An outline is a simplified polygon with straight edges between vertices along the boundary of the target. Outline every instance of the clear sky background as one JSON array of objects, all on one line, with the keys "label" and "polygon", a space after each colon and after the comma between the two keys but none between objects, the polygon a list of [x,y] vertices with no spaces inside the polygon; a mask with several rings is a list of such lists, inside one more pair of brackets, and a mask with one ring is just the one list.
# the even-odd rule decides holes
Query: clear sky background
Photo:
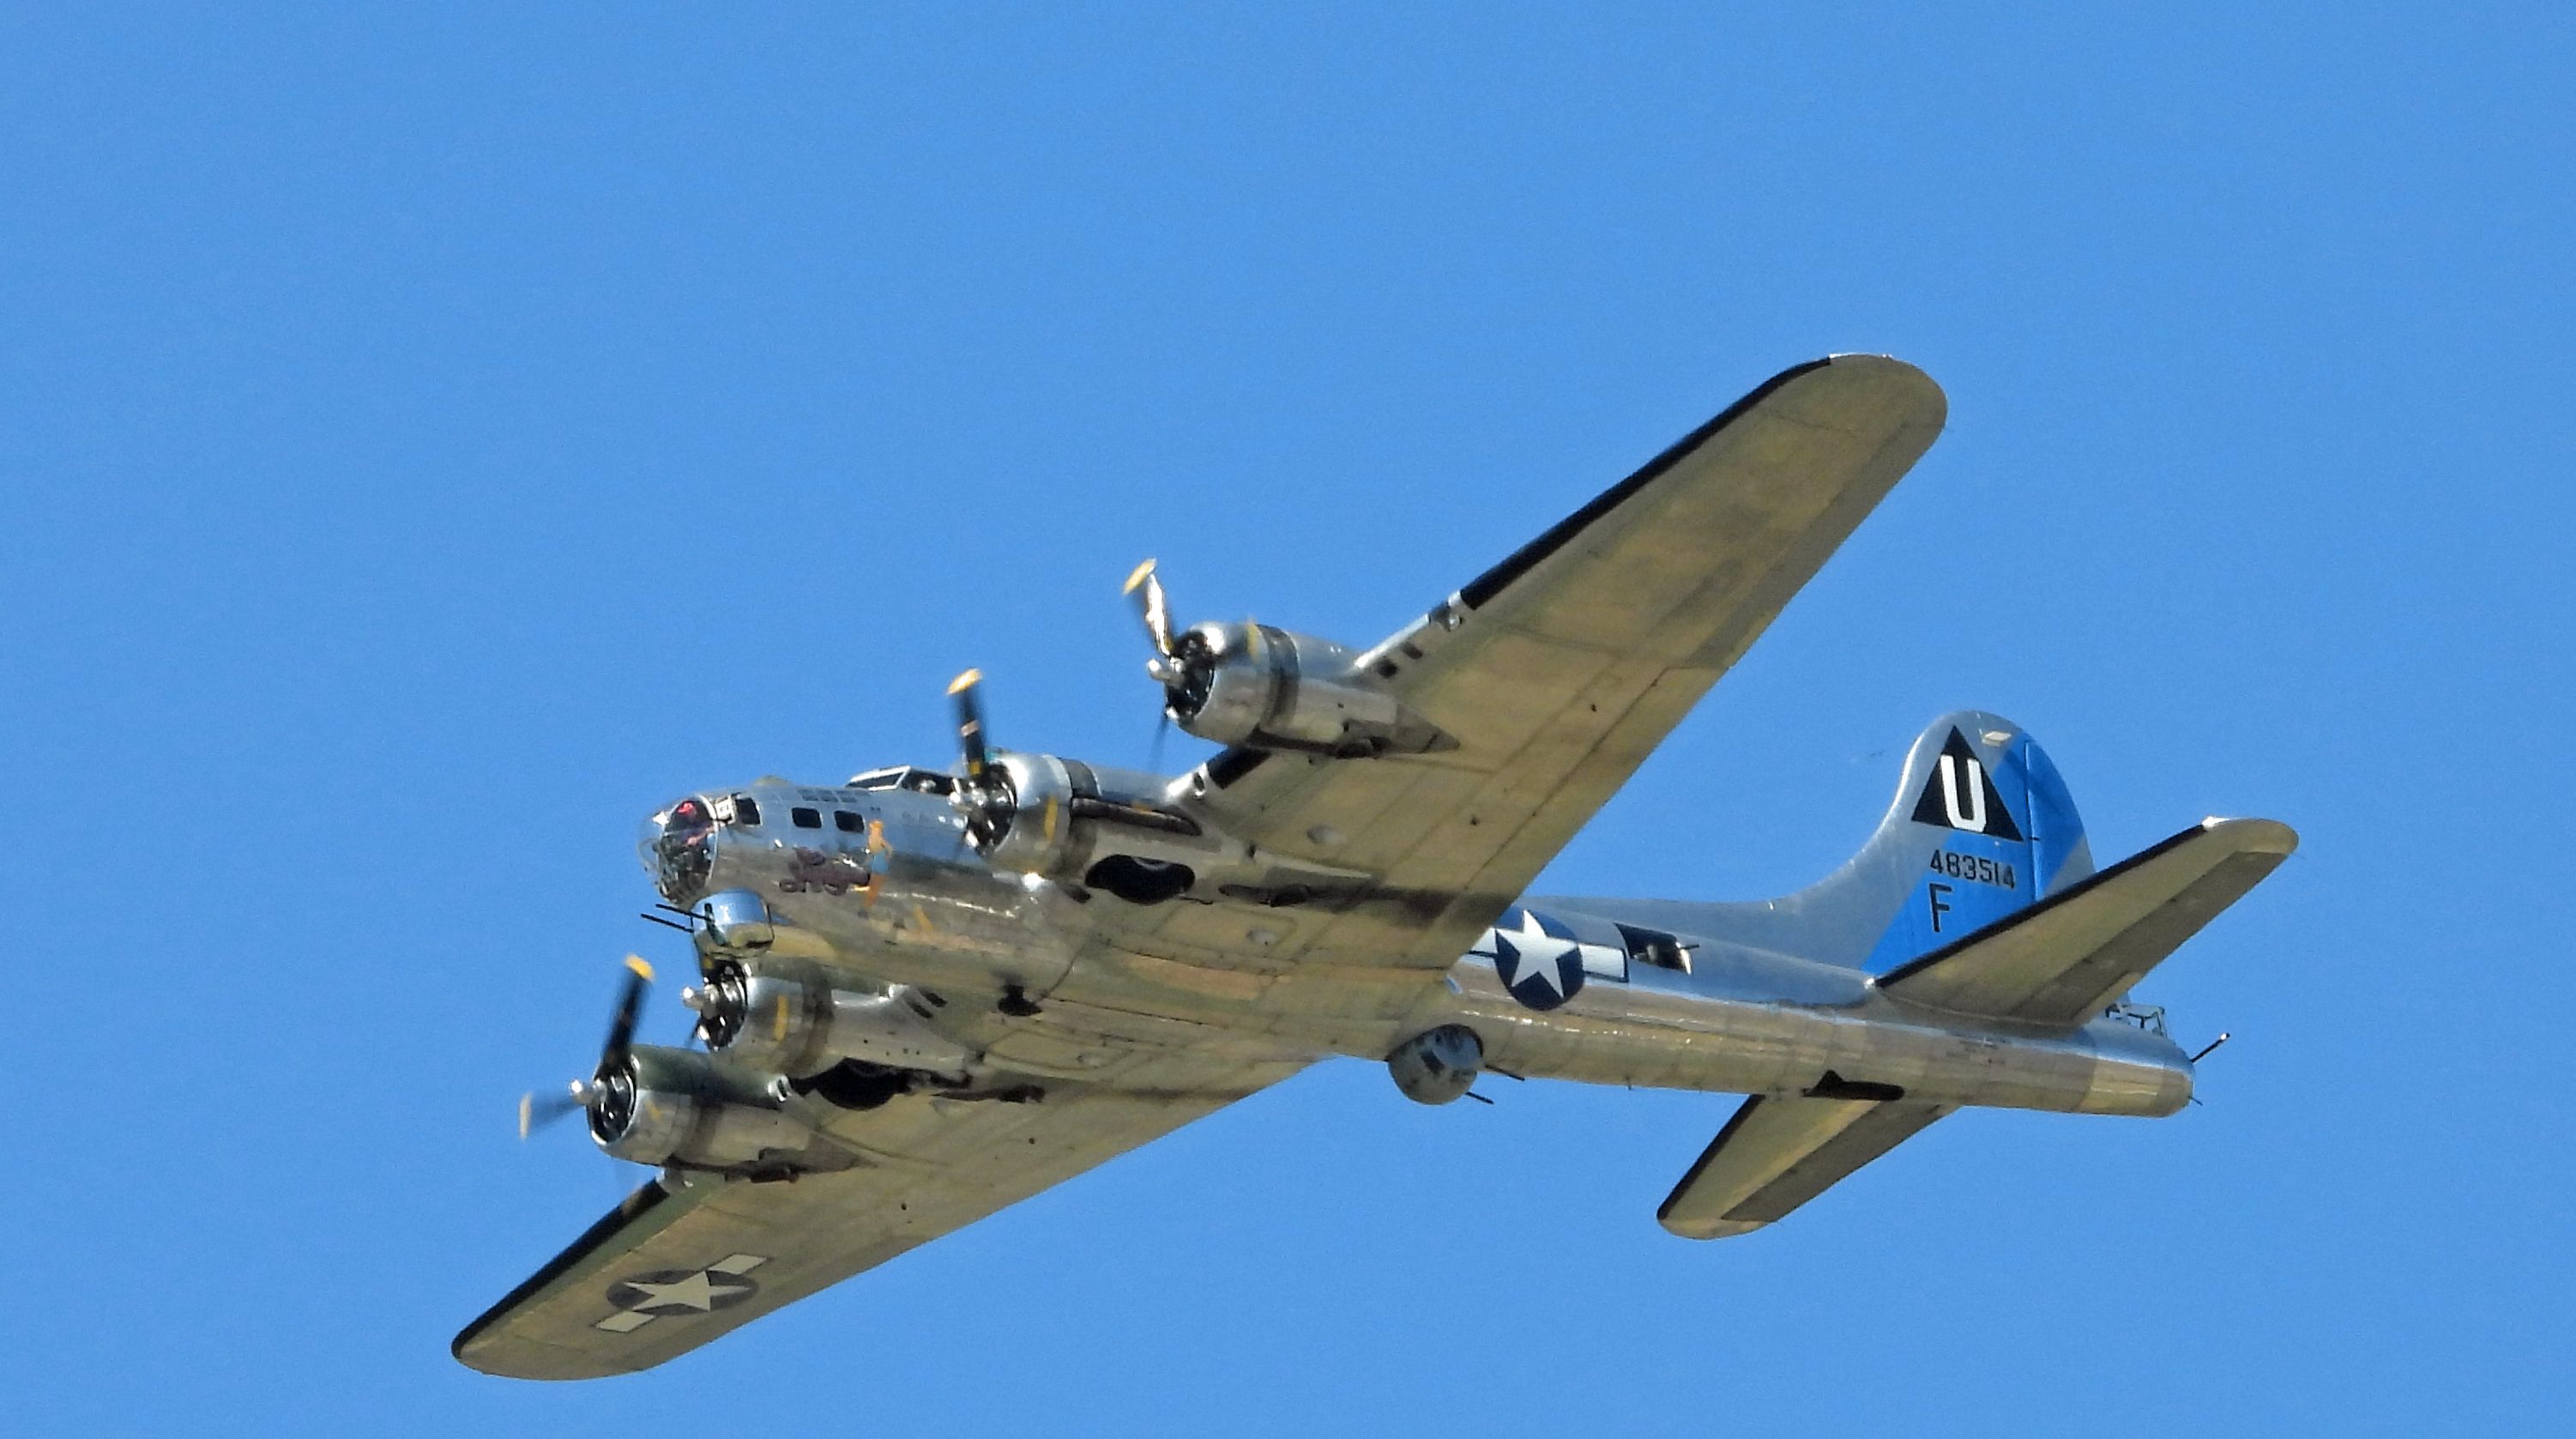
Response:
[{"label": "clear sky background", "polygon": [[[2561,7],[1808,9],[1790,21],[1705,7],[758,7],[24,7],[0,15],[0,587],[13,1063],[0,1430],[21,1433],[1589,1434],[2538,1432],[2570,1418],[2569,653],[2576,30]],[[943,682],[979,663],[999,742],[1137,764],[1156,706],[1118,580],[1154,554],[1184,610],[1373,642],[1779,368],[1840,349],[1903,355],[1948,389],[1946,438],[1542,882],[1550,890],[1739,899],[1790,890],[1837,864],[1875,824],[1915,730],[1962,704],[2009,714],[2052,749],[2107,861],[2211,813],[2282,817],[2303,851],[2145,986],[2187,1044],[2233,1029],[2192,1110],[2162,1122],[1975,1112],[1942,1124],[1769,1232],[1713,1245],[1667,1237],[1652,1210],[1733,1107],[1731,1098],[1506,1085],[1497,1107],[1409,1105],[1373,1065],[1338,1061],[644,1377],[566,1387],[493,1380],[453,1363],[448,1338],[640,1179],[565,1128],[520,1145],[514,1099],[587,1069],[625,950],[676,962],[685,942],[642,924],[634,823],[687,787],[948,758]],[[685,1032],[666,984],[646,1035]]]}]

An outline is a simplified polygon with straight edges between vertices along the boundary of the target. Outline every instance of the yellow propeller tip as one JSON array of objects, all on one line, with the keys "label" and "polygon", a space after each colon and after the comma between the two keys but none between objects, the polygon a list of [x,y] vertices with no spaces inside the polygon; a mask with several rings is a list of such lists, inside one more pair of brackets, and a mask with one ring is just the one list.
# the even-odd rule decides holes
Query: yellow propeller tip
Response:
[{"label": "yellow propeller tip", "polygon": [[980,683],[982,677],[979,669],[970,668],[959,675],[948,688],[948,693],[954,695]]},{"label": "yellow propeller tip", "polygon": [[630,954],[625,961],[625,967],[650,983],[655,979],[654,972],[650,964],[638,955]]},{"label": "yellow propeller tip", "polygon": [[523,1141],[528,1138],[531,1131],[533,1091],[522,1095],[518,1105],[518,1135]]},{"label": "yellow propeller tip", "polygon": [[1156,561],[1152,558],[1147,558],[1134,569],[1122,587],[1122,593],[1131,593],[1155,571]]}]

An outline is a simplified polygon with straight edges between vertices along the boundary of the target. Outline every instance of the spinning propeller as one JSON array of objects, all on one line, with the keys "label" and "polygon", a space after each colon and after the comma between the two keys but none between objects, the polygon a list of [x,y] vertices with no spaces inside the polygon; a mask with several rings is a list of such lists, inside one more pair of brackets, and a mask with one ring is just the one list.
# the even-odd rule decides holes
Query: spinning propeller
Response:
[{"label": "spinning propeller", "polygon": [[972,668],[960,674],[948,688],[955,702],[961,758],[960,779],[954,800],[965,817],[968,836],[980,848],[992,842],[1005,829],[1012,800],[1007,783],[991,763],[980,700],[981,672]]},{"label": "spinning propeller", "polygon": [[[1140,619],[1156,652],[1145,668],[1150,676],[1166,686],[1167,695],[1181,672],[1170,620],[1168,598],[1156,572],[1156,561],[1149,557],[1132,571],[1121,591],[1134,599]],[[1171,724],[1171,714],[1168,702],[1158,717],[1149,754],[1149,769],[1161,771],[1165,744]]]},{"label": "spinning propeller", "polygon": [[630,1066],[632,1043],[644,998],[654,974],[649,964],[638,956],[629,955],[625,962],[626,975],[599,1063],[590,1079],[572,1081],[565,1093],[540,1100],[534,1092],[522,1096],[519,1106],[519,1129],[521,1138],[574,1112],[590,1111],[595,1125],[613,1131],[621,1128],[633,1103],[633,1082]]},{"label": "spinning propeller", "polygon": [[1155,658],[1147,662],[1147,674],[1168,687],[1177,684],[1182,674],[1181,661],[1170,619],[1168,597],[1156,571],[1156,561],[1148,557],[1132,571],[1121,590],[1134,600],[1141,621],[1156,652]]},{"label": "spinning propeller", "polygon": [[[1166,690],[1163,724],[1167,728],[1177,717],[1185,727],[1207,704],[1221,659],[1217,646],[1233,642],[1223,637],[1238,630],[1244,657],[1257,665],[1261,660],[1265,643],[1261,626],[1249,617],[1238,626],[1202,626],[1176,632],[1171,624],[1169,598],[1159,578],[1155,559],[1148,558],[1133,570],[1121,590],[1132,599],[1155,652],[1145,671]],[[1158,729],[1155,747],[1158,756],[1164,731]]]}]

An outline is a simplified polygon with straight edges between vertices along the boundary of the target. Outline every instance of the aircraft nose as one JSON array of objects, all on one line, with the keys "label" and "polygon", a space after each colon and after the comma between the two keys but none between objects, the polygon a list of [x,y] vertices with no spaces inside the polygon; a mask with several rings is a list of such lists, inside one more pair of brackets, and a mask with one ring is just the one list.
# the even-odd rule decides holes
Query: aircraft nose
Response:
[{"label": "aircraft nose", "polygon": [[703,894],[711,871],[717,832],[710,805],[703,797],[689,795],[645,819],[639,837],[639,856],[665,902],[685,908]]}]

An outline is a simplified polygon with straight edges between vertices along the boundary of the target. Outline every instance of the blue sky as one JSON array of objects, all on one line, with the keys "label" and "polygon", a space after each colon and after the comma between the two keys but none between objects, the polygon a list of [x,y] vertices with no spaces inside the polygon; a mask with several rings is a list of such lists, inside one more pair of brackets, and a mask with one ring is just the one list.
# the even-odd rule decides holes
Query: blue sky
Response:
[{"label": "blue sky", "polygon": [[[2570,930],[2570,363],[2574,24],[2552,8],[1811,10],[1787,20],[1694,7],[884,7],[15,8],[0,24],[0,764],[15,797],[15,1180],[0,1200],[25,1292],[0,1315],[0,1385],[25,1432],[778,1432],[1314,1435],[1423,1423],[1470,1433],[2529,1432],[2570,1415],[2569,1047],[2555,996]],[[1415,1108],[1369,1065],[1335,1063],[646,1377],[565,1388],[506,1383],[455,1366],[446,1339],[633,1182],[569,1132],[519,1145],[512,1101],[587,1065],[626,949],[676,960],[676,938],[640,925],[634,821],[688,786],[946,758],[941,685],[978,663],[1001,743],[1140,763],[1155,703],[1116,583],[1151,553],[1185,610],[1373,641],[1778,368],[1837,349],[1904,355],[1949,391],[1947,437],[1545,879],[1545,889],[1733,899],[1801,885],[1865,836],[1921,723],[1962,704],[2009,714],[2051,748],[2108,859],[2213,812],[2290,820],[2303,852],[2147,986],[2187,1042],[2234,1030],[2194,1109],[2163,1123],[1978,1112],[1943,1124],[1768,1233],[1718,1245],[1670,1239],[1650,1216],[1732,1100],[1514,1085],[1496,1107]]]}]

